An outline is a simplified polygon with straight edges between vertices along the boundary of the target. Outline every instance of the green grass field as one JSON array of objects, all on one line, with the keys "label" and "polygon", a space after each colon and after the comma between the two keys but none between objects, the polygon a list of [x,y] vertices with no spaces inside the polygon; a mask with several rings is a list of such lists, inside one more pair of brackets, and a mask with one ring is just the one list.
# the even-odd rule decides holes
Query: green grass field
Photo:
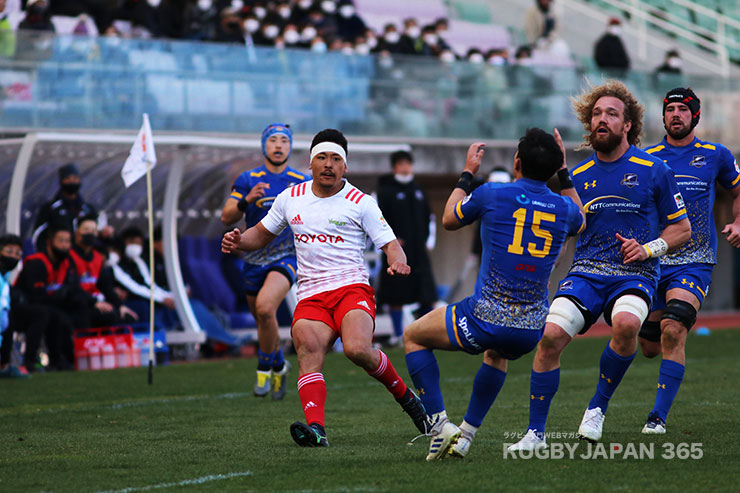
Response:
[{"label": "green grass field", "polygon": [[[526,431],[531,355],[511,363],[507,382],[482,427],[467,459],[425,463],[428,440],[421,438],[412,446],[406,445],[416,430],[385,389],[339,354],[328,355],[325,371],[328,393],[326,422],[330,449],[301,449],[290,440],[289,424],[303,417],[295,388],[296,372],[291,375],[289,393],[283,402],[260,399],[251,396],[256,360],[250,359],[173,365],[156,369],[154,385],[146,385],[146,369],[38,375],[27,381],[0,380],[0,491],[287,491],[367,492],[386,491],[736,491],[740,482],[740,437],[738,422],[740,367],[740,329],[689,337],[687,374],[668,421],[668,435],[647,438],[639,432],[653,403],[659,362],[638,355],[612,401],[607,416],[603,441],[627,446],[654,443],[655,458],[583,459],[587,446],[573,438],[550,439],[550,443],[579,444],[573,459],[504,459],[502,443],[516,441],[509,435]],[[607,339],[601,338],[576,339],[564,353],[560,388],[551,409],[547,432],[574,433],[595,387],[599,356]],[[461,422],[480,358],[458,353],[438,353],[448,415]],[[662,456],[668,447],[700,443],[702,459],[669,459]],[[402,376],[408,377],[401,349],[387,351]]]}]

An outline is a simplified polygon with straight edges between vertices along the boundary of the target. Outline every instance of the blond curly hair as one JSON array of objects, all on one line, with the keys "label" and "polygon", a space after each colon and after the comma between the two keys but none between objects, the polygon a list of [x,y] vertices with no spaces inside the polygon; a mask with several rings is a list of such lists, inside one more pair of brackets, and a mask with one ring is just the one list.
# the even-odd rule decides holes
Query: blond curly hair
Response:
[{"label": "blond curly hair", "polygon": [[637,100],[624,83],[616,80],[608,80],[603,85],[593,86],[589,81],[589,85],[578,98],[572,96],[571,103],[577,116],[587,133],[583,135],[585,141],[579,146],[578,150],[591,146],[591,120],[593,108],[598,100],[603,97],[614,97],[624,102],[624,121],[630,121],[632,125],[627,135],[628,144],[639,146],[643,123],[642,122],[645,109]]}]

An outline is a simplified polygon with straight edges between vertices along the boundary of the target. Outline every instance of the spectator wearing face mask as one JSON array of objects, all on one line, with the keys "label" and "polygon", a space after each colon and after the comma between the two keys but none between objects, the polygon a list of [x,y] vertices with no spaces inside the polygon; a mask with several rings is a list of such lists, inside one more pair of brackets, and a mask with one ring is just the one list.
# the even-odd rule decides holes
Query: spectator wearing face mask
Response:
[{"label": "spectator wearing face mask", "polygon": [[24,378],[28,375],[10,362],[10,354],[12,349],[13,333],[10,323],[10,318],[12,301],[11,290],[11,282],[10,278],[13,270],[17,265],[22,255],[22,239],[16,235],[8,234],[0,237],[0,337],[2,344],[0,348],[0,378]]},{"label": "spectator wearing face mask", "polygon": [[438,44],[442,50],[452,49],[445,39],[446,34],[449,29],[448,20],[445,18],[439,18],[434,22],[435,32],[438,37]]},{"label": "spectator wearing face mask", "polygon": [[301,42],[301,35],[297,28],[295,24],[289,22],[285,24],[281,35],[286,48],[294,48],[299,46]]},{"label": "spectator wearing face mask", "polygon": [[[74,329],[84,326],[83,313],[91,301],[89,295],[81,288],[79,276],[69,254],[72,242],[71,232],[64,224],[52,223],[47,230],[44,248],[36,253],[25,258],[23,267],[16,282],[25,307],[18,315],[20,323],[32,321],[43,327],[49,354],[51,368],[57,370],[68,370],[73,368],[73,354],[72,335]],[[36,348],[27,348],[26,357],[35,362],[36,357]]]},{"label": "spectator wearing face mask", "polygon": [[305,48],[311,48],[314,41],[318,36],[318,32],[314,26],[311,23],[303,25],[300,29],[300,39],[299,46]]},{"label": "spectator wearing face mask", "polygon": [[82,14],[88,14],[94,21],[99,33],[103,33],[112,24],[112,11],[110,2],[103,0],[54,0],[49,2],[49,11],[50,15],[76,17]]},{"label": "spectator wearing face mask", "polygon": [[69,163],[59,168],[58,172],[60,188],[52,200],[42,205],[37,214],[32,238],[37,251],[44,251],[46,244],[45,232],[51,223],[63,224],[71,232],[74,228],[74,219],[98,215],[95,207],[83,199],[80,194],[81,181],[79,169],[74,163]]},{"label": "spectator wearing face mask", "polygon": [[486,60],[490,65],[497,66],[504,66],[508,64],[508,53],[506,49],[494,48],[489,50],[486,54]]},{"label": "spectator wearing face mask", "polygon": [[607,26],[607,30],[597,41],[594,47],[594,58],[597,66],[602,69],[625,72],[629,69],[630,61],[621,37],[622,30],[620,18],[613,17],[609,19]]},{"label": "spectator wearing face mask", "polygon": [[656,74],[671,74],[678,75],[682,73],[682,60],[678,51],[676,50],[670,50],[666,52],[665,57],[663,64],[659,66],[656,70]]},{"label": "spectator wearing face mask", "polygon": [[402,47],[400,43],[401,35],[394,24],[385,24],[383,33],[374,51],[377,53],[386,52],[391,54],[402,53]]},{"label": "spectator wearing face mask", "polygon": [[162,36],[162,32],[160,22],[161,15],[159,11],[161,4],[161,0],[124,0],[120,7],[113,12],[114,19],[125,20],[130,22],[132,26],[132,31],[136,37],[140,37],[145,38]]},{"label": "spectator wearing face mask", "polygon": [[472,48],[467,51],[466,58],[470,63],[477,65],[483,64],[485,60],[483,54],[480,49],[476,48]]},{"label": "spectator wearing face mask", "polygon": [[420,37],[416,40],[415,47],[415,53],[426,56],[439,56],[443,49],[439,43],[439,38],[433,25],[427,25],[422,29]]},{"label": "spectator wearing face mask", "polygon": [[227,42],[244,43],[246,35],[256,32],[259,28],[259,22],[254,14],[245,12],[242,0],[234,0],[225,7],[221,9],[218,20],[216,41]]},{"label": "spectator wearing face mask", "polygon": [[399,40],[399,53],[406,54],[417,54],[416,44],[421,34],[421,28],[418,26],[418,22],[413,18],[408,18],[404,20],[404,29]]},{"label": "spectator wearing face mask", "polygon": [[185,8],[183,38],[191,40],[206,41],[212,41],[217,39],[217,25],[218,13],[213,0],[198,0],[195,2],[188,2]]},{"label": "spectator wearing face mask", "polygon": [[26,9],[26,15],[23,21],[19,22],[18,29],[21,30],[46,31],[52,32],[56,31],[51,20],[51,14],[49,10],[48,2],[45,0],[36,0],[28,2]]},{"label": "spectator wearing face mask", "polygon": [[295,24],[299,26],[306,24],[308,21],[309,16],[309,12],[313,4],[313,0],[298,0],[293,6],[291,12],[290,21]]},{"label": "spectator wearing face mask", "polygon": [[308,22],[314,26],[319,34],[326,39],[333,39],[337,34],[336,3],[332,0],[324,0],[314,5],[309,11],[309,17]]},{"label": "spectator wearing face mask", "polygon": [[268,46],[275,46],[275,42],[280,33],[279,20],[280,19],[266,18],[262,21],[262,26],[257,32],[253,34],[253,40],[255,45]]},{"label": "spectator wearing face mask", "polygon": [[364,36],[367,27],[364,22],[357,14],[352,0],[341,0],[337,5],[337,32],[339,37],[346,41],[353,41],[360,36]]}]

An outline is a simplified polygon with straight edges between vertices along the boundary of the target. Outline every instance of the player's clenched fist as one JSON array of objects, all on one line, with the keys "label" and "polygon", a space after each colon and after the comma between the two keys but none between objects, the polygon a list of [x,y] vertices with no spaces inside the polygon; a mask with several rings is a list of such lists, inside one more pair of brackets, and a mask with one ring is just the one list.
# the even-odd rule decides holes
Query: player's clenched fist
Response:
[{"label": "player's clenched fist", "polygon": [[622,243],[620,251],[624,259],[624,264],[629,264],[634,262],[643,261],[648,258],[648,253],[642,245],[634,239],[626,239],[617,233],[616,236],[618,240]]},{"label": "player's clenched fist", "polygon": [[225,233],[222,239],[221,248],[222,252],[228,254],[238,249],[239,243],[241,239],[241,233],[238,228],[234,228],[232,231]]},{"label": "player's clenched fist", "polygon": [[391,264],[387,269],[387,273],[392,276],[397,275],[403,276],[407,276],[410,274],[411,270],[410,266],[403,262],[397,261]]},{"label": "player's clenched fist", "polygon": [[265,190],[269,188],[270,184],[263,182],[259,182],[252,188],[246,197],[246,201],[251,204],[257,200],[265,195]]}]

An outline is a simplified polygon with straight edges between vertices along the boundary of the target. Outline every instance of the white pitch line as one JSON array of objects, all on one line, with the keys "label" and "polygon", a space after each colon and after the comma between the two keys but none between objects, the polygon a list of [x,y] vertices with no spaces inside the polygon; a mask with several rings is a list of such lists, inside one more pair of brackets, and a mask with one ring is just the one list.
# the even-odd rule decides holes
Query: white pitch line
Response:
[{"label": "white pitch line", "polygon": [[132,487],[116,490],[99,491],[98,493],[128,493],[153,490],[156,489],[203,484],[209,482],[224,480],[239,477],[252,476],[253,472],[249,471],[244,472],[237,472],[225,474],[210,475],[198,478],[185,480],[178,482],[162,483],[154,485],[150,485],[139,487]]}]

